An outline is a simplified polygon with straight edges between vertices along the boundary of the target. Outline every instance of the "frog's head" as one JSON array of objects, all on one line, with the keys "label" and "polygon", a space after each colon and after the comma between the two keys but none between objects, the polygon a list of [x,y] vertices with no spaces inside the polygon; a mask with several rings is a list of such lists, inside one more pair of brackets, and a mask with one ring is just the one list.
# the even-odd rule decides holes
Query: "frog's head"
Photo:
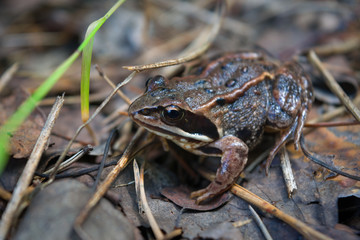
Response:
[{"label": "frog's head", "polygon": [[174,141],[178,143],[182,142],[185,143],[194,142],[209,143],[219,138],[219,135],[216,126],[205,116],[192,110],[184,100],[183,91],[172,84],[169,84],[168,80],[161,76],[155,76],[147,81],[146,86],[146,92],[132,103],[129,108],[129,115],[134,121],[148,130],[158,135]]}]

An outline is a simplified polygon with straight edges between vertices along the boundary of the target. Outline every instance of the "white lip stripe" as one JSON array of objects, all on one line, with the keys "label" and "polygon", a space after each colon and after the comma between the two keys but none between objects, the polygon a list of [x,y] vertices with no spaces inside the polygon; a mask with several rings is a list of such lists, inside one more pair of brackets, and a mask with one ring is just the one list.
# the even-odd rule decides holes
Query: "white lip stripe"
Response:
[{"label": "white lip stripe", "polygon": [[[214,140],[208,137],[209,136],[194,134],[188,133],[178,128],[176,128],[169,126],[165,126],[168,128],[164,128],[163,126],[156,126],[158,127],[165,130],[165,131],[172,132],[173,132],[178,135],[187,138],[189,138],[203,142],[213,142]],[[145,127],[147,130],[155,134],[165,138],[172,139],[172,138],[171,134],[166,134],[153,130],[148,127]]]}]

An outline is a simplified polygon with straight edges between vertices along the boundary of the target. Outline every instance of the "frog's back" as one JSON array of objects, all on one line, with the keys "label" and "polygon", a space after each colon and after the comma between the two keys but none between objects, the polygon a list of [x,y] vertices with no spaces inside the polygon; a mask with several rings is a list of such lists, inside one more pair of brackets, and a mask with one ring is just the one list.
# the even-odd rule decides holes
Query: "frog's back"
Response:
[{"label": "frog's back", "polygon": [[[263,81],[248,89],[244,95],[231,102],[227,102],[220,97],[231,93],[256,77],[260,76],[264,72],[271,72],[277,67],[271,62],[262,60],[261,56],[255,56],[251,55],[247,58],[240,54],[233,54],[218,58],[199,67],[202,71],[198,71],[196,82],[193,75],[183,78],[179,78],[176,84],[181,92],[183,88],[189,90],[184,93],[185,102],[193,109],[197,109],[214,122],[216,126],[220,126],[222,135],[232,135],[241,139],[251,148],[259,142],[264,131],[270,96],[268,82]],[[207,104],[215,99],[216,104]]]}]

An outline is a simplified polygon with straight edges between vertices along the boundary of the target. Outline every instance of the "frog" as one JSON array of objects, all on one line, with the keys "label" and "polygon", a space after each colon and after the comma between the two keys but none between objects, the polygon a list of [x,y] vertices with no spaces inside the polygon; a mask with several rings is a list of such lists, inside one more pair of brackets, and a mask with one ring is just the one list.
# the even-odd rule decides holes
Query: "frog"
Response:
[{"label": "frog", "polygon": [[272,160],[280,149],[289,141],[294,140],[295,149],[299,149],[299,141],[305,122],[313,101],[313,91],[310,79],[298,63],[294,61],[280,62],[271,58],[262,51],[235,51],[221,54],[203,61],[197,66],[185,71],[183,75],[173,77],[169,79],[161,75],[155,76],[147,80],[145,93],[132,102],[128,109],[129,115],[134,122],[151,132],[159,136],[174,142],[182,148],[197,155],[217,157],[221,158],[215,177],[206,188],[192,192],[190,197],[200,204],[225,192],[234,184],[245,167],[248,160],[248,153],[259,144],[265,132],[272,132],[277,133],[278,138],[266,161],[266,173]]}]

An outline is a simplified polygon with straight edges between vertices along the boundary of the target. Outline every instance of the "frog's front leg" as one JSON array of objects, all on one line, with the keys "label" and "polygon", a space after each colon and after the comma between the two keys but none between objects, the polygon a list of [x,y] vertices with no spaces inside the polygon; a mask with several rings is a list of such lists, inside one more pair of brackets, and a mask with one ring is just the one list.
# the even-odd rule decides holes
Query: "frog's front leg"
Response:
[{"label": "frog's front leg", "polygon": [[236,137],[232,136],[226,136],[210,144],[209,143],[209,147],[214,147],[220,149],[222,152],[221,165],[218,169],[216,173],[215,179],[205,188],[201,190],[193,192],[190,197],[193,198],[197,198],[196,203],[198,204],[203,201],[213,197],[225,191],[230,188],[235,181],[243,170],[248,158],[248,147],[243,141]]}]

